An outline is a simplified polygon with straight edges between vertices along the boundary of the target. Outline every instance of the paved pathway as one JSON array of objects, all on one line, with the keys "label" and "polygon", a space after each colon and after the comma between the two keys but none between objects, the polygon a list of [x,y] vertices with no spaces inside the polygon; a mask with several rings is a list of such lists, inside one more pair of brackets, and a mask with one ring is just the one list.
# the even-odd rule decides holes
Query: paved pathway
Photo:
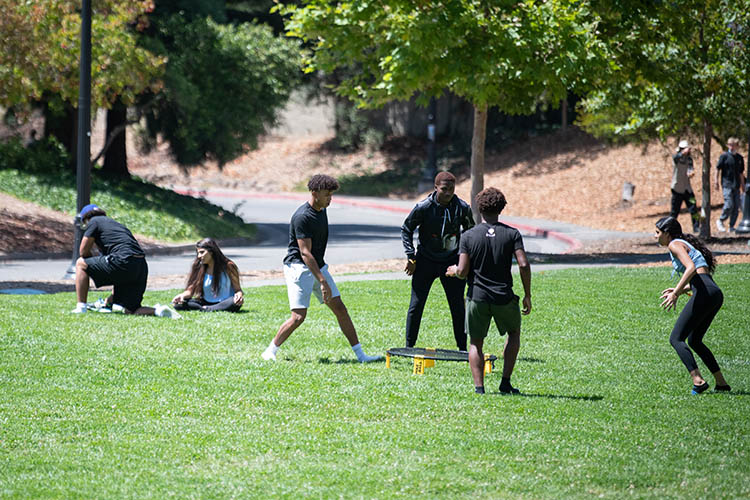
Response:
[{"label": "paved pathway", "polygon": [[[377,198],[335,196],[328,210],[330,230],[326,261],[338,264],[374,261],[393,258],[404,258],[400,237],[400,226],[415,202]],[[294,210],[309,198],[304,193],[264,194],[224,190],[199,193],[211,202],[233,211],[246,221],[257,224],[259,239],[256,245],[241,247],[224,247],[225,253],[243,270],[268,270],[279,269],[286,251],[289,219]],[[642,236],[646,233],[625,233],[596,230],[580,226],[552,221],[512,217],[500,217],[506,222],[519,228],[523,234],[528,253],[559,254],[574,252],[584,242],[593,240]],[[0,262],[0,281],[59,280],[65,276],[71,262],[70,258],[57,259],[7,260]],[[193,247],[189,244],[176,254],[169,255],[158,253],[148,257],[151,277],[186,273],[194,253]],[[357,274],[356,279],[404,277],[403,273],[379,273],[366,278]],[[534,265],[535,270],[572,265],[561,264],[557,265]],[[268,282],[253,282],[262,285]]]}]

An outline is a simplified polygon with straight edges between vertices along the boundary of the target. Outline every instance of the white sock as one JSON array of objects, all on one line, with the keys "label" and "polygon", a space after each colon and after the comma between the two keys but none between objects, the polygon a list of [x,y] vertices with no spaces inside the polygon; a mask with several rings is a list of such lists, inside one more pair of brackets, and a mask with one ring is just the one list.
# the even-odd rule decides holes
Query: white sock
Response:
[{"label": "white sock", "polygon": [[365,354],[361,345],[361,343],[357,343],[356,345],[351,346],[355,354],[358,359],[362,359],[365,355]]},{"label": "white sock", "polygon": [[276,346],[274,342],[272,340],[267,349],[267,351],[269,351],[275,355],[277,352],[279,348],[279,346]]}]

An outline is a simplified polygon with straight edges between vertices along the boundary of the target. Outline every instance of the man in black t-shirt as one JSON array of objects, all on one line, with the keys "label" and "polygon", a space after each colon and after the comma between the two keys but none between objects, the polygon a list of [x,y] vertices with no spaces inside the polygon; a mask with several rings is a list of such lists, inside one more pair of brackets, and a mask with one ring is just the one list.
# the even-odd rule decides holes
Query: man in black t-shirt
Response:
[{"label": "man in black t-shirt", "polygon": [[[148,269],[144,252],[132,234],[125,226],[106,216],[105,211],[92,203],[83,207],[79,215],[84,232],[79,251],[80,256],[76,263],[76,284],[77,306],[72,312],[77,313],[85,313],[87,309],[86,303],[89,287],[89,278],[93,279],[96,287],[113,285],[113,294],[106,299],[105,306],[111,308],[116,305],[122,308],[125,313],[144,315],[155,315],[178,318],[178,314],[165,306],[149,307],[142,307],[141,303],[147,285]],[[92,251],[95,244],[101,254],[95,257]]]},{"label": "man in black t-shirt", "polygon": [[297,209],[291,219],[289,231],[289,244],[283,267],[291,313],[291,317],[281,325],[276,335],[262,355],[263,360],[276,360],[276,354],[280,346],[304,322],[310,302],[311,295],[315,294],[320,303],[325,303],[335,315],[342,332],[349,342],[358,360],[363,363],[380,360],[383,356],[369,356],[364,353],[355,328],[334,281],[324,260],[328,237],[328,222],[326,209],[330,204],[333,192],[338,189],[338,182],[330,176],[317,174],[311,178],[308,185],[311,195],[310,200]]},{"label": "man in black t-shirt", "polygon": [[[484,393],[484,365],[483,342],[488,332],[490,322],[493,318],[500,334],[508,333],[504,349],[504,362],[500,392],[511,394],[520,392],[511,386],[510,380],[520,346],[521,311],[525,315],[531,312],[531,273],[520,233],[515,229],[498,221],[499,215],[506,205],[504,194],[495,188],[490,187],[477,194],[476,203],[484,222],[463,233],[461,239],[458,264],[448,268],[446,275],[464,279],[468,277],[468,287],[466,305],[466,328],[470,338],[469,361],[476,393]],[[513,292],[513,282],[511,271],[513,256],[517,260],[524,290],[523,311],[519,308],[519,299]]]}]

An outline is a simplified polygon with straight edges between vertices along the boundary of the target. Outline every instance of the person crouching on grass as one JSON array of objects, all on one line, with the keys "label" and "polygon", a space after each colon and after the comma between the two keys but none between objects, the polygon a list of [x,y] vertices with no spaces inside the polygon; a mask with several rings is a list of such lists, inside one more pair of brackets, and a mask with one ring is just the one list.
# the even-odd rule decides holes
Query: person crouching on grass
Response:
[{"label": "person crouching on grass", "polygon": [[240,279],[238,266],[224,255],[215,240],[211,238],[206,238],[199,241],[196,245],[196,257],[192,264],[185,290],[173,298],[172,302],[176,310],[195,310],[207,312],[219,311],[238,312],[244,302],[244,295],[240,285]]},{"label": "person crouching on grass", "polygon": [[[484,394],[484,363],[483,344],[492,318],[501,335],[507,332],[503,355],[504,359],[500,393],[515,394],[520,392],[510,382],[520,345],[521,312],[527,316],[531,311],[531,269],[524,249],[522,237],[518,230],[500,222],[499,215],[506,206],[506,200],[502,192],[490,186],[476,195],[476,204],[484,222],[464,232],[460,240],[458,265],[449,266],[445,275],[468,280],[465,321],[470,340],[469,362],[476,393]],[[512,260],[514,255],[518,264],[524,292],[522,312],[519,306],[519,297],[513,293]]]},{"label": "person crouching on grass", "polygon": [[[93,279],[97,287],[113,285],[113,293],[105,301],[105,306],[111,309],[113,305],[121,306],[126,314],[151,315],[179,318],[179,314],[165,306],[143,307],[141,304],[147,283],[148,269],[144,252],[127,227],[106,216],[106,212],[95,204],[88,204],[81,209],[79,216],[84,231],[79,250],[80,257],[76,260],[76,286],[77,306],[72,312],[78,314],[86,312],[88,307],[86,302],[89,289],[89,278]],[[93,256],[93,247],[95,243],[101,255]]]},{"label": "person crouching on grass", "polygon": [[288,251],[283,266],[291,312],[291,316],[280,327],[276,335],[262,355],[262,359],[275,361],[278,349],[303,322],[313,293],[321,304],[325,303],[335,315],[341,330],[349,342],[358,360],[362,363],[383,360],[382,356],[370,356],[364,353],[352,321],[326,264],[324,258],[328,237],[328,222],[326,208],[330,205],[333,192],[339,188],[338,182],[332,176],[316,174],[309,181],[310,200],[298,208],[293,215],[290,222]]},{"label": "person crouching on grass", "polygon": [[675,287],[663,290],[661,294],[663,308],[667,310],[676,309],[678,297],[692,289],[692,295],[681,312],[670,336],[670,342],[688,371],[693,381],[692,394],[699,394],[709,389],[709,384],[703,379],[694,357],[688,345],[694,350],[712,373],[716,382],[715,391],[731,391],[711,350],[703,343],[703,339],[713,319],[723,304],[723,294],[712,278],[716,263],[712,253],[698,238],[688,234],[683,234],[682,227],[674,217],[665,217],[657,220],[655,236],[659,244],[668,248],[674,270],[683,274]]}]

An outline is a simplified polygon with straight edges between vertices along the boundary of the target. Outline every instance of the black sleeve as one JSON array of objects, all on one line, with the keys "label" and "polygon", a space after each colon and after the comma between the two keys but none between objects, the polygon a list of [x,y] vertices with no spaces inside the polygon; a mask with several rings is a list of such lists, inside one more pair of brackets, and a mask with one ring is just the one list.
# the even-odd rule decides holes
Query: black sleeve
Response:
[{"label": "black sleeve", "polygon": [[83,236],[88,237],[95,238],[99,230],[98,226],[98,222],[96,218],[92,217],[87,224]]},{"label": "black sleeve", "polygon": [[314,229],[309,218],[302,214],[297,214],[292,220],[291,222],[296,239],[305,239],[313,237]]},{"label": "black sleeve", "polygon": [[422,224],[423,220],[423,215],[418,204],[412,210],[405,220],[401,228],[401,237],[404,250],[408,258],[413,258],[416,254],[413,244],[413,234],[416,228]]}]

